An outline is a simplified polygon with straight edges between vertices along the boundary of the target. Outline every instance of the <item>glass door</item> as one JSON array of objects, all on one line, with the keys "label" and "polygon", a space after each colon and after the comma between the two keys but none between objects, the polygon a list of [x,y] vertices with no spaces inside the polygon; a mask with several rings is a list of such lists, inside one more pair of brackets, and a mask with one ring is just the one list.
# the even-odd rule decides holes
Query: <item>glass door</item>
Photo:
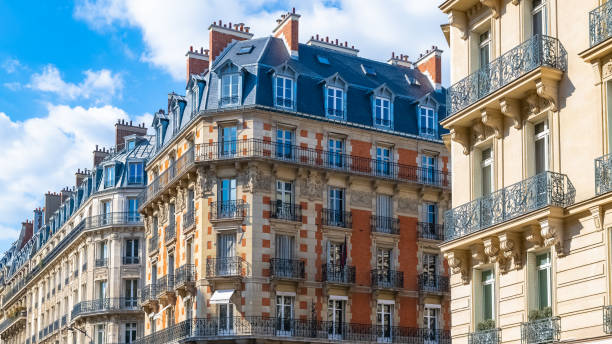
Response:
[{"label": "glass door", "polygon": [[335,167],[340,168],[344,167],[344,143],[342,139],[334,138],[330,138],[328,142],[329,154],[329,163],[331,167]]},{"label": "glass door", "polygon": [[425,344],[434,344],[438,343],[438,318],[439,308],[425,307],[424,312],[424,326],[427,331],[425,342]]},{"label": "glass door", "polygon": [[219,234],[218,237],[218,246],[216,271],[218,276],[223,276],[236,275],[238,271],[238,266],[234,263],[235,249],[235,234]]},{"label": "glass door", "polygon": [[220,155],[223,157],[230,157],[235,155],[237,150],[236,148],[237,142],[237,130],[236,126],[232,125],[233,126],[227,126],[221,127],[220,132]]},{"label": "glass door", "polygon": [[234,333],[233,304],[229,303],[225,304],[219,304],[218,306],[219,326],[218,331],[219,329],[219,335],[230,335]]},{"label": "glass door", "polygon": [[294,297],[290,296],[276,296],[276,335],[281,336],[291,336],[292,332],[293,307],[294,301]]},{"label": "glass door", "polygon": [[393,304],[382,304],[378,303],[377,306],[377,342],[390,343],[392,342]]},{"label": "glass door", "polygon": [[340,340],[343,338],[344,330],[344,300],[331,300],[331,298],[328,302],[328,338],[332,340]]},{"label": "glass door", "polygon": [[288,129],[277,129],[277,136],[276,157],[284,159],[293,159],[293,150],[292,152],[293,144],[293,131]]},{"label": "glass door", "polygon": [[236,186],[236,179],[221,179],[221,188],[218,210],[217,208],[219,218],[230,218],[235,216],[236,208],[236,201],[237,197]]},{"label": "glass door", "polygon": [[293,203],[293,186],[291,182],[281,181],[277,181],[276,196],[276,217],[279,218],[289,220],[293,219]]},{"label": "glass door", "polygon": [[330,212],[328,215],[328,224],[336,226],[344,226],[344,190],[339,188],[330,188],[329,195],[329,206]]}]

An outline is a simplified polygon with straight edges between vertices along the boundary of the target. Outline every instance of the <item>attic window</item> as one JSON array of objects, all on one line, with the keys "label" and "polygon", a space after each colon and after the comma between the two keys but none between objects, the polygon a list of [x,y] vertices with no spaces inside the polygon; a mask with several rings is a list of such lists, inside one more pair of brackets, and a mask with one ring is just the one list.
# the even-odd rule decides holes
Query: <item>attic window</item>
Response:
[{"label": "attic window", "polygon": [[237,54],[237,55],[250,54],[254,48],[253,44],[248,46],[245,46],[241,48],[240,49]]},{"label": "attic window", "polygon": [[330,63],[327,57],[320,55],[316,55],[318,62],[322,64],[329,65],[330,65]]},{"label": "attic window", "polygon": [[373,67],[364,65],[362,64],[361,66],[362,70],[366,75],[375,76],[376,74],[375,69]]}]

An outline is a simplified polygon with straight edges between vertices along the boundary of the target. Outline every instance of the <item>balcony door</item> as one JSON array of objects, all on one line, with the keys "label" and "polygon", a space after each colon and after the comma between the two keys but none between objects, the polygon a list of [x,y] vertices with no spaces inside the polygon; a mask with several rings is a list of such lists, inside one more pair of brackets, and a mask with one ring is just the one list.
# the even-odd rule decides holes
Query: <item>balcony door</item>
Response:
[{"label": "balcony door", "polygon": [[547,22],[546,13],[546,0],[532,0],[532,9],[531,13],[532,23],[532,32],[533,36],[538,35],[547,35],[547,29],[546,20]]},{"label": "balcony door", "polygon": [[138,280],[134,279],[129,279],[124,282],[125,287],[125,291],[124,295],[125,299],[125,303],[124,306],[128,308],[133,308],[137,306],[137,296]]},{"label": "balcony door", "polygon": [[344,198],[344,189],[338,188],[330,188],[329,193],[329,207],[330,211],[328,221],[329,224],[333,225],[342,226],[344,223],[344,205],[345,207]]},{"label": "balcony door", "polygon": [[427,288],[437,288],[437,281],[436,277],[438,273],[438,258],[436,254],[427,253],[423,253],[422,258],[423,262],[422,264],[423,278],[423,282]]},{"label": "balcony door", "polygon": [[237,265],[233,264],[235,255],[235,244],[236,238],[235,234],[219,234],[217,238],[217,275],[222,276],[233,275],[237,274]]},{"label": "balcony door", "polygon": [[487,196],[492,192],[493,188],[493,175],[494,177],[493,168],[493,163],[494,159],[493,152],[492,148],[487,148],[481,151],[481,196]]},{"label": "balcony door", "polygon": [[293,213],[293,183],[285,181],[278,180],[276,184],[276,217],[284,219],[292,219]]},{"label": "balcony door", "polygon": [[376,148],[376,169],[377,175],[381,175],[386,176],[390,175],[391,171],[391,149],[388,147],[380,146]]},{"label": "balcony door", "polygon": [[490,60],[490,50],[491,44],[490,31],[488,30],[483,33],[479,35],[479,59],[480,69],[483,70],[487,68],[489,64]]},{"label": "balcony door", "polygon": [[392,336],[393,316],[393,304],[381,303],[377,303],[377,342],[387,343],[391,343],[393,338]]},{"label": "balcony door", "polygon": [[236,155],[237,135],[237,129],[235,125],[229,126],[224,126],[220,128],[220,136],[219,138],[220,144],[219,148],[220,152],[219,152],[222,157],[230,157]]},{"label": "balcony door", "polygon": [[101,300],[105,299],[107,296],[107,281],[103,280],[98,282],[98,299]]},{"label": "balcony door", "polygon": [[276,300],[276,335],[281,336],[291,336],[293,327],[292,325],[294,305],[294,296],[277,295]]},{"label": "balcony door", "polygon": [[220,187],[221,191],[219,194],[219,203],[217,211],[219,218],[224,218],[233,217],[236,210],[237,189],[236,188],[236,179],[221,179],[220,183]]},{"label": "balcony door", "polygon": [[223,304],[218,304],[218,327],[219,335],[230,335],[234,333],[234,329],[233,304],[231,303],[227,303]]},{"label": "balcony door", "polygon": [[139,206],[137,198],[129,198],[128,201],[128,210],[127,208],[128,214],[128,222],[135,222],[139,220],[139,216],[138,209]]},{"label": "balcony door", "polygon": [[378,285],[390,285],[391,283],[392,256],[392,250],[387,248],[377,248],[377,258],[376,265],[378,273],[377,272]]},{"label": "balcony door", "polygon": [[277,136],[276,155],[278,158],[285,159],[293,159],[293,153],[293,130],[280,128],[277,131]]},{"label": "balcony door", "polygon": [[329,158],[329,163],[330,167],[335,168],[333,167],[340,168],[344,167],[344,140],[339,138],[331,138],[328,140]]},{"label": "balcony door", "polygon": [[343,338],[344,330],[345,303],[345,300],[331,299],[328,302],[328,315],[327,313],[329,323],[328,328],[328,338],[332,340],[340,340]]},{"label": "balcony door", "polygon": [[435,182],[435,174],[437,167],[437,158],[432,155],[423,154],[421,157],[421,161],[422,175],[421,181],[425,183],[431,184]]},{"label": "balcony door", "polygon": [[111,219],[112,209],[112,205],[111,201],[103,201],[101,204],[101,210],[100,214],[102,215],[101,218],[101,225],[106,225],[110,223]]},{"label": "balcony door", "polygon": [[278,276],[289,277],[293,277],[294,270],[293,272],[294,267],[291,260],[293,259],[294,255],[294,237],[287,235],[276,235],[276,258],[279,259],[276,264],[274,273]]},{"label": "balcony door", "polygon": [[424,309],[424,318],[423,323],[427,333],[425,335],[425,344],[434,344],[438,343],[438,326],[439,308],[435,307],[428,306],[426,305]]}]

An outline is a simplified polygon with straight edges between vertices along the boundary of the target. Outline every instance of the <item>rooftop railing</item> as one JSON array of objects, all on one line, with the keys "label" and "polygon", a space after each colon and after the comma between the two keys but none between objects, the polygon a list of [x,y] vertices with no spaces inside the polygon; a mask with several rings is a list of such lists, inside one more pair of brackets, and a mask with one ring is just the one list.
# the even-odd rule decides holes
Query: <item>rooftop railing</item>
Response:
[{"label": "rooftop railing", "polygon": [[542,35],[535,35],[518,45],[465,78],[452,85],[447,91],[447,103],[448,115],[452,115],[464,109],[539,67],[550,67],[563,71],[567,71],[567,53],[563,46],[557,38]]},{"label": "rooftop railing", "polygon": [[589,28],[590,48],[606,40],[612,36],[612,2],[604,2],[602,5],[596,8],[589,12]]},{"label": "rooftop railing", "polygon": [[566,207],[574,203],[575,199],[575,189],[566,175],[553,172],[543,172],[534,176],[452,209],[448,210],[445,214],[445,240],[448,241],[468,235],[539,209],[549,206]]},{"label": "rooftop railing", "polygon": [[547,318],[521,323],[521,344],[540,344],[558,342],[560,338],[561,326],[560,317],[550,317],[552,318]]}]

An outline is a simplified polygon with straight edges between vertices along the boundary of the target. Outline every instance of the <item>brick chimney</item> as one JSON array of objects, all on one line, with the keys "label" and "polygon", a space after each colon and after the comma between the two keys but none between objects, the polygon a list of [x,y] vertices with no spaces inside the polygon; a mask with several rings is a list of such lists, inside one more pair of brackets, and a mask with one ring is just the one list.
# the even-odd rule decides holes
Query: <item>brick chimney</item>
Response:
[{"label": "brick chimney", "polygon": [[298,32],[299,28],[299,21],[300,15],[295,13],[295,8],[293,8],[292,11],[282,15],[277,21],[277,26],[272,33],[273,37],[282,39],[286,46],[288,51],[292,58],[298,59],[299,40],[299,36]]},{"label": "brick chimney", "polygon": [[143,136],[147,134],[147,129],[144,123],[136,125],[133,125],[132,121],[118,120],[115,125],[116,139],[116,151],[119,151],[124,148],[125,143],[124,136],[134,135]]},{"label": "brick chimney", "polygon": [[78,187],[80,186],[84,179],[88,176],[89,172],[88,173],[87,169],[81,170],[79,168],[75,174],[75,186]]},{"label": "brick chimney", "polygon": [[387,62],[389,64],[403,67],[408,68],[412,68],[413,66],[412,62],[409,59],[408,55],[402,55],[404,54],[396,55],[395,56],[395,52],[392,52],[392,56],[391,57]]},{"label": "brick chimney", "polygon": [[441,57],[442,51],[436,46],[432,46],[431,50],[427,50],[425,53],[420,55],[418,60],[415,63],[416,68],[420,70],[423,74],[427,75],[431,82],[433,86],[437,89],[441,88],[442,74]]},{"label": "brick chimney", "polygon": [[47,192],[44,196],[45,203],[44,212],[44,223],[48,223],[50,218],[59,208],[61,204],[61,195],[58,193],[51,192]]},{"label": "brick chimney", "polygon": [[218,24],[215,22],[209,26],[209,50],[210,62],[212,63],[228,45],[234,41],[250,40],[254,35],[249,32],[250,27],[245,27],[243,23],[234,24],[233,28],[231,22],[228,24],[223,24],[221,20],[219,20]]},{"label": "brick chimney", "polygon": [[201,47],[199,53],[197,50],[193,51],[193,46],[191,45],[189,50],[186,54],[187,59],[186,63],[187,71],[187,81],[189,81],[189,77],[193,74],[201,74],[206,71],[209,67],[209,51],[207,48],[206,50]]},{"label": "brick chimney", "polygon": [[22,229],[20,235],[20,237],[21,241],[19,245],[19,249],[23,248],[28,241],[32,238],[33,234],[33,223],[27,220],[24,222],[22,222]]},{"label": "brick chimney", "polygon": [[93,166],[95,167],[102,161],[110,154],[110,152],[104,148],[99,148],[97,144],[93,153]]}]

